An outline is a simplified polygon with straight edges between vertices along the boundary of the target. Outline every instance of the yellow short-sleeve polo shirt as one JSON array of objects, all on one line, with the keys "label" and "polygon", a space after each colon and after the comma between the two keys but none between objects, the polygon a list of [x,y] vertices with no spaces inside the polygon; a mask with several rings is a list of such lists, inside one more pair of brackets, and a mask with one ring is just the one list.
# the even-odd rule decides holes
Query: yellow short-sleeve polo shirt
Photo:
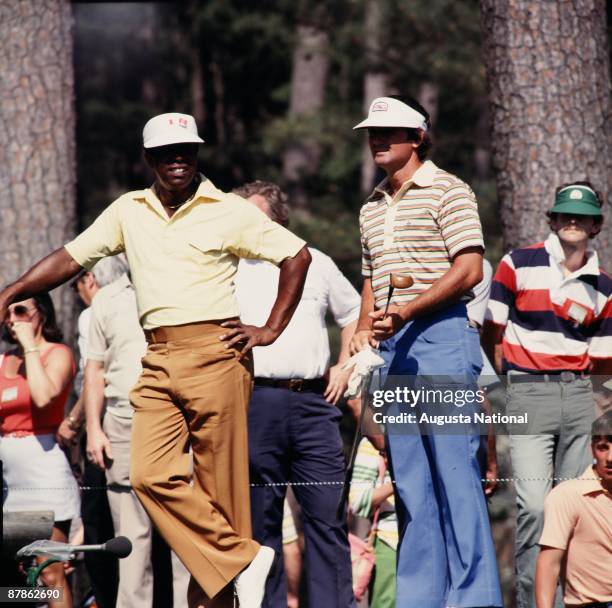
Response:
[{"label": "yellow short-sleeve polo shirt", "polygon": [[269,218],[253,205],[236,195],[222,192],[204,177],[194,198],[178,209],[170,219],[152,189],[130,192],[120,197],[104,210],[91,226],[64,247],[74,260],[86,269],[91,269],[100,258],[125,251],[129,261],[133,283],[137,296],[140,321],[145,329],[239,316],[239,309],[235,298],[233,281],[239,258],[260,259],[279,264],[285,259],[296,255],[305,242]]}]

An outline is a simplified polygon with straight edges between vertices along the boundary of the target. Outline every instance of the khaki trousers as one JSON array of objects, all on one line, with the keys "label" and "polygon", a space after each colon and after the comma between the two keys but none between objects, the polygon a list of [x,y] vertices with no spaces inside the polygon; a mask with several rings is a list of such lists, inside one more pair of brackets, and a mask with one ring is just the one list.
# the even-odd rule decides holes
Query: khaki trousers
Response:
[{"label": "khaki trousers", "polygon": [[[113,459],[106,471],[106,478],[108,487],[107,494],[116,535],[126,536],[132,542],[132,553],[127,557],[119,560],[119,583],[116,608],[151,608],[153,604],[153,571],[151,559],[153,524],[136,495],[129,485],[129,475],[132,419],[115,416],[107,410],[103,420],[103,429],[111,444]],[[189,573],[172,550],[171,555],[173,586],[173,608],[187,608],[187,593],[189,581]]]},{"label": "khaki trousers", "polygon": [[[190,589],[195,581],[208,597],[212,598],[231,582],[253,559],[260,545],[251,538],[247,426],[247,409],[252,387],[252,360],[238,362],[236,350],[226,348],[219,338],[226,330],[214,322],[156,330],[155,343],[150,343],[143,361],[143,372],[130,397],[134,410],[130,477],[133,488],[159,531],[192,575]],[[193,450],[193,483],[191,479],[189,447]],[[163,341],[159,341],[160,330]]]}]

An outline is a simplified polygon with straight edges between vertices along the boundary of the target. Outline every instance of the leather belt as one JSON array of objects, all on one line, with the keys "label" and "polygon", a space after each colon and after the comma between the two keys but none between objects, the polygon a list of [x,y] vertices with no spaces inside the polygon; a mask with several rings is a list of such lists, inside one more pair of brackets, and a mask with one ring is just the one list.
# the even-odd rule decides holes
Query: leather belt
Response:
[{"label": "leather belt", "polygon": [[544,383],[548,382],[559,383],[570,383],[579,379],[588,379],[589,375],[585,372],[561,371],[561,372],[537,374],[507,374],[508,384],[531,383]]},{"label": "leather belt", "polygon": [[294,378],[290,379],[276,379],[260,377],[254,377],[254,385],[259,386],[278,388],[282,388],[296,392],[313,392],[323,394],[325,391],[327,384],[325,378],[305,379]]},{"label": "leather belt", "polygon": [[188,339],[201,335],[206,331],[218,326],[222,323],[236,318],[231,318],[205,321],[174,326],[166,326],[160,327],[150,330],[144,330],[146,340],[149,344],[170,342],[169,341]]}]

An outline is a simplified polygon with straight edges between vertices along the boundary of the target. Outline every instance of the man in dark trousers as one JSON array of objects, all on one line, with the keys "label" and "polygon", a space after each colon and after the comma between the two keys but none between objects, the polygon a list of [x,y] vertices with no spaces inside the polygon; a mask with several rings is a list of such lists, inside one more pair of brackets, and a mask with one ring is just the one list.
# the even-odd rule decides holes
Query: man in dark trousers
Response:
[{"label": "man in dark trousers", "polygon": [[[354,606],[349,545],[345,517],[338,518],[336,512],[345,466],[339,423],[343,415],[336,405],[346,388],[349,372],[340,369],[348,356],[348,346],[356,325],[360,302],[359,295],[330,257],[313,248],[309,248],[312,257],[301,301],[286,331],[273,345],[254,348],[255,386],[249,409],[249,446],[253,532],[256,539],[280,552],[282,545],[283,504],[288,483],[295,483],[293,490],[301,509],[304,530],[308,603],[310,607],[349,608]],[[267,261],[241,260],[236,282],[242,320],[257,325],[268,316],[278,280],[278,269]],[[274,183],[257,181],[245,185],[235,191],[261,209],[273,220],[284,226],[288,225],[288,208],[285,194]],[[264,603],[265,608],[287,608],[287,591],[284,571],[281,566],[268,581]],[[330,367],[330,347],[325,318],[329,310],[341,330],[341,349],[337,363]]]}]

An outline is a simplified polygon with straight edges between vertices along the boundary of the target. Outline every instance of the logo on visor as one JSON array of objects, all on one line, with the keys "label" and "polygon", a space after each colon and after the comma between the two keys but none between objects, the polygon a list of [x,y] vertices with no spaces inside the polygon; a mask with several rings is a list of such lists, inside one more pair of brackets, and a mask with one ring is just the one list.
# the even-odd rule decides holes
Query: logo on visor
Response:
[{"label": "logo on visor", "polygon": [[387,102],[381,101],[379,101],[374,104],[371,109],[372,112],[379,111],[386,111],[388,110],[388,106]]}]

